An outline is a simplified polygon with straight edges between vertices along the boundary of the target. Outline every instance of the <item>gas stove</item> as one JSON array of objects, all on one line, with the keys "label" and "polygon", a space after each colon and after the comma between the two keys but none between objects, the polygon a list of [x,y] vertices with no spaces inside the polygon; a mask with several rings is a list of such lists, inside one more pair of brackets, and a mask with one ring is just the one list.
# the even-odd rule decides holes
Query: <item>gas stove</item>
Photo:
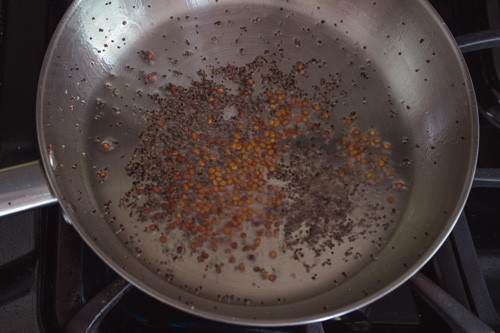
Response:
[{"label": "gas stove", "polygon": [[[480,112],[480,150],[475,181],[464,211],[451,235],[439,251],[413,279],[378,301],[344,316],[321,323],[289,327],[261,328],[223,324],[203,319],[181,312],[155,300],[126,283],[93,253],[63,217],[60,208],[56,205],[17,214],[0,219],[0,332],[294,332],[448,332],[472,332],[500,330],[500,225],[497,220],[500,215],[500,83],[500,50],[489,49],[483,51],[467,53],[465,57],[475,86]],[[38,76],[45,51],[56,26],[71,2],[67,0],[3,0],[0,5],[0,168],[39,159],[35,123],[35,105]],[[473,1],[443,0],[431,1],[455,36],[500,27],[500,2],[496,0],[481,0]],[[464,41],[474,48],[474,36],[470,35]],[[491,33],[492,42],[499,35]]]}]

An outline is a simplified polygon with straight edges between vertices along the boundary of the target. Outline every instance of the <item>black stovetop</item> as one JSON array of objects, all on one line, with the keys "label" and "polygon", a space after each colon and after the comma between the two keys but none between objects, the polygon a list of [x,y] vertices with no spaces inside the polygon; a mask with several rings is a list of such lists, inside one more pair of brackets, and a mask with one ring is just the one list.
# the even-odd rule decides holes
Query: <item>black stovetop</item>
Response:
[{"label": "black stovetop", "polygon": [[[63,332],[68,323],[78,314],[83,318],[81,309],[95,297],[102,297],[101,291],[116,281],[117,275],[98,258],[83,242],[70,225],[65,222],[58,207],[52,206],[0,219],[0,332]],[[35,105],[37,80],[44,54],[53,31],[71,0],[3,0],[0,5],[0,168],[39,158],[35,124]],[[345,316],[316,325],[272,328],[258,328],[227,325],[194,317],[167,306],[132,288],[102,320],[96,332],[340,332],[366,331],[371,332],[455,332],[457,327],[449,324],[410,287],[407,283],[377,302]],[[487,324],[500,329],[500,222],[500,189],[483,186],[472,189],[464,212],[452,234],[437,254],[425,267],[422,272]],[[499,1],[478,0],[465,2],[457,0],[432,1],[455,35],[486,29],[500,23],[498,16]],[[500,109],[496,92],[500,91],[497,71],[500,61],[491,50],[468,54],[466,58],[475,86],[479,105],[482,110]],[[480,152],[478,168],[500,168],[500,130],[482,115]],[[77,332],[77,324],[65,332]]]}]

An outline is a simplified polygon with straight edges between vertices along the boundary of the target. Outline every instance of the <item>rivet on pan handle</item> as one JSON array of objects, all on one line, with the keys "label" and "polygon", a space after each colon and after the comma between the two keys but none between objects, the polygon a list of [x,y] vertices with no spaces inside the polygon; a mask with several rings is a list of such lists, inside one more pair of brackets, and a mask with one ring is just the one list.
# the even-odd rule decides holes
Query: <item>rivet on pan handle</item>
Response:
[{"label": "rivet on pan handle", "polygon": [[26,210],[58,202],[57,199],[52,192],[46,179],[44,171],[40,161],[36,161],[0,170],[0,217]]}]

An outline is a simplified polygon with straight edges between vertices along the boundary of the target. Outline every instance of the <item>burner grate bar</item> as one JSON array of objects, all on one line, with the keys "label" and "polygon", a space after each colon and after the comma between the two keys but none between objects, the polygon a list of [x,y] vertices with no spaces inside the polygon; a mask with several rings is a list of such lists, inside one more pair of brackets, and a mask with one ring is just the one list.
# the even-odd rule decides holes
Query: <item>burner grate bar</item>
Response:
[{"label": "burner grate bar", "polygon": [[465,215],[462,213],[452,233],[451,238],[462,272],[470,294],[470,300],[475,311],[480,319],[489,325],[500,328],[500,318],[494,306],[490,295],[482,272],[478,262],[477,256]]},{"label": "burner grate bar", "polygon": [[500,188],[500,169],[496,168],[477,168],[476,171],[472,187],[477,187],[496,188]]}]

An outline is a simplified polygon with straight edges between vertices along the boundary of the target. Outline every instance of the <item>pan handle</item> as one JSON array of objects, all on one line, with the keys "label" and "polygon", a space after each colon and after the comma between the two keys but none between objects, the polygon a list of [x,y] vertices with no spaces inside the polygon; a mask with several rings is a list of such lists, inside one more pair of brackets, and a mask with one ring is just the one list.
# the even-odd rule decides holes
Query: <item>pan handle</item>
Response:
[{"label": "pan handle", "polygon": [[491,30],[486,30],[467,34],[456,37],[456,41],[462,53],[467,53],[495,47],[500,47],[500,29],[489,29]]},{"label": "pan handle", "polygon": [[50,204],[57,202],[57,199],[53,193],[48,183],[42,166],[39,160],[0,170],[0,217],[26,210]]}]

